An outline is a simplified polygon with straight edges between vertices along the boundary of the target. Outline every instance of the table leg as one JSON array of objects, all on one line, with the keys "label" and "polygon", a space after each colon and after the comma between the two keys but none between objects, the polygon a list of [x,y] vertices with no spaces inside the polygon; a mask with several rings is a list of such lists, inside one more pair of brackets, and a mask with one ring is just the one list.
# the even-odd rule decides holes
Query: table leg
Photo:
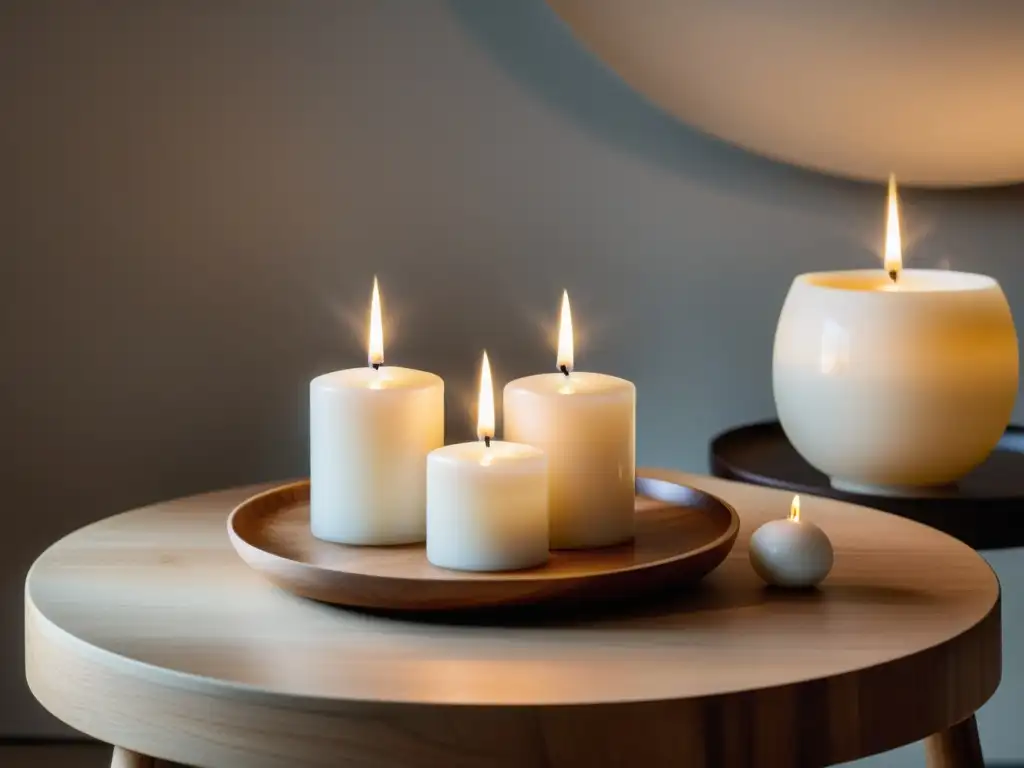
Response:
[{"label": "table leg", "polygon": [[114,746],[111,768],[156,768],[158,762],[153,758],[139,754],[120,747]]},{"label": "table leg", "polygon": [[927,738],[925,742],[928,768],[983,768],[984,764],[975,716],[972,715],[963,721]]}]

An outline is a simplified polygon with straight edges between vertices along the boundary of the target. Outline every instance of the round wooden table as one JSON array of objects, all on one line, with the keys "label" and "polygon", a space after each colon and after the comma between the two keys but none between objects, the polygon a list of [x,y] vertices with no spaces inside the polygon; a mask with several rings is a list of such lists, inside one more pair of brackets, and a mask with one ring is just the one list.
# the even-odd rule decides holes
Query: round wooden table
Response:
[{"label": "round wooden table", "polygon": [[154,758],[210,768],[294,768],[300,766],[501,768],[601,766],[810,766],[851,760],[927,737],[931,766],[982,766],[973,714],[997,689],[1001,667],[999,586],[993,572],[971,548],[942,533],[900,517],[831,500],[805,498],[804,515],[820,524],[836,545],[836,568],[817,592],[768,590],[758,581],[747,561],[747,540],[757,524],[786,514],[791,496],[784,492],[666,471],[651,472],[716,493],[738,508],[743,526],[729,559],[697,588],[613,613],[484,620],[467,618],[426,621],[353,612],[301,599],[271,586],[242,563],[227,542],[225,516],[256,487],[199,496],[128,512],[85,527],[51,546],[33,565],[26,582],[26,671],[31,690],[49,711],[74,728],[115,745],[114,766],[154,765]]}]

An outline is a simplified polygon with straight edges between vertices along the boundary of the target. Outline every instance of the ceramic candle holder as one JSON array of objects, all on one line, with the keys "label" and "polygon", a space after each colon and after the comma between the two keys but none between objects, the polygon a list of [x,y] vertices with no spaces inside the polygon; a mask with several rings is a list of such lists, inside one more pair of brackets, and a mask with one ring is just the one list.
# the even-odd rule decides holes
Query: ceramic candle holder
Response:
[{"label": "ceramic candle holder", "polygon": [[882,269],[805,274],[796,278],[785,301],[776,332],[773,365],[774,396],[780,422],[793,446],[809,463],[830,477],[833,487],[856,492],[895,495],[926,487],[954,483],[986,458],[1000,438],[1010,418],[1018,387],[1018,346],[1013,320],[1005,297],[996,280],[980,275],[938,270],[904,270],[895,285]]}]

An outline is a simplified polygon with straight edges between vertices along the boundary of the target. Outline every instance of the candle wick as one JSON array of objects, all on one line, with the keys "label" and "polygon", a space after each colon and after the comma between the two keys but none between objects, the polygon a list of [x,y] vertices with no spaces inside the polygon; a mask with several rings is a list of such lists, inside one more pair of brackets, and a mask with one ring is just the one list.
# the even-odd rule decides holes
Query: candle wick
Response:
[{"label": "candle wick", "polygon": [[370,364],[375,371],[379,369],[382,363],[380,362],[375,362]]},{"label": "candle wick", "polygon": [[897,283],[898,275],[899,274],[897,270],[893,269],[888,272],[889,277],[894,284]]},{"label": "candle wick", "polygon": [[484,436],[485,448],[490,448],[492,438],[489,436]]},{"label": "candle wick", "polygon": [[569,376],[570,372],[566,364],[562,364],[561,366],[560,364],[560,371],[567,377]]}]

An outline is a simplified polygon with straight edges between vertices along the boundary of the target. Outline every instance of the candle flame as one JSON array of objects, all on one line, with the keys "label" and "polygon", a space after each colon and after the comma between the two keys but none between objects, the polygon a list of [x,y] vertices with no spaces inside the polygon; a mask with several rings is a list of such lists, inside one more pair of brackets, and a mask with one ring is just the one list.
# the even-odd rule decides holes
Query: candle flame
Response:
[{"label": "candle flame", "polygon": [[495,416],[494,395],[491,371],[488,356],[484,351],[481,370],[478,404],[477,435],[479,439],[487,441],[495,435]]},{"label": "candle flame", "polygon": [[381,305],[377,277],[374,277],[371,301],[370,326],[368,348],[368,361],[371,366],[380,366],[384,361]]},{"label": "candle flame", "polygon": [[788,518],[791,521],[800,522],[800,495],[795,495],[791,503],[791,507]]},{"label": "candle flame", "polygon": [[571,311],[567,291],[563,291],[560,319],[557,358],[557,368],[565,373],[572,372],[574,363],[574,344]]},{"label": "candle flame", "polygon": [[888,184],[888,192],[884,262],[884,268],[895,283],[902,268],[902,250],[897,189],[895,175],[891,173]]}]

